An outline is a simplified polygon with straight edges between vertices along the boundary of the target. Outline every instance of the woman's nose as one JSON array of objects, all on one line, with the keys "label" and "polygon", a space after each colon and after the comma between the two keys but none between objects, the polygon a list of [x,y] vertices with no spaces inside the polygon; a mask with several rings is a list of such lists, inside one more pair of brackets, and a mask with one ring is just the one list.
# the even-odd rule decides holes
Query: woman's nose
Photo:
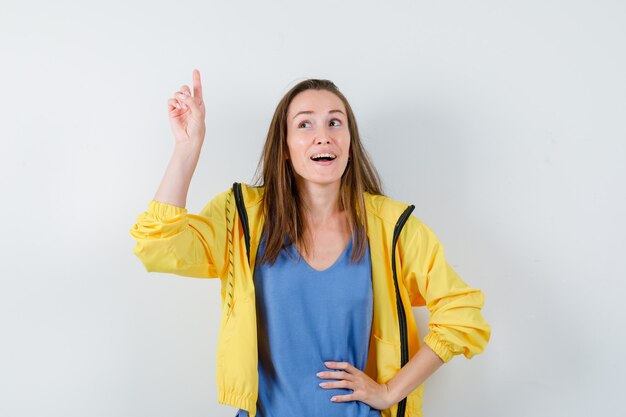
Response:
[{"label": "woman's nose", "polygon": [[325,144],[330,143],[331,132],[329,128],[323,126],[319,126],[313,133],[315,140],[316,144]]}]

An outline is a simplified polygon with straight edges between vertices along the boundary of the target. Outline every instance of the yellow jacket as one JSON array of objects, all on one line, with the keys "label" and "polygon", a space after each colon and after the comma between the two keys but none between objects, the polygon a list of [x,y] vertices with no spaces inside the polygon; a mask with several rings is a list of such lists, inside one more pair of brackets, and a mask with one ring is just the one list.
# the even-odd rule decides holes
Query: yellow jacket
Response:
[{"label": "yellow jacket", "polygon": [[[149,272],[165,272],[190,277],[205,278],[220,277],[222,310],[217,350],[217,370],[218,402],[247,410],[251,417],[255,417],[258,392],[258,361],[255,296],[253,272],[263,225],[262,200],[264,188],[235,183],[232,188],[221,193],[209,202],[198,215],[189,214],[186,209],[153,200],[149,202],[147,211],[139,215],[129,233],[137,240],[133,251]],[[468,359],[483,351],[490,337],[491,328],[480,313],[485,300],[482,291],[469,287],[446,262],[443,249],[437,237],[424,223],[411,214],[413,207],[384,196],[365,193],[368,230],[372,269],[373,315],[366,373],[378,383],[387,383],[420,348],[420,341],[411,306],[427,306],[430,313],[429,330],[423,341],[447,363],[454,355],[462,354]],[[422,417],[423,383],[399,403],[381,411],[382,417]]]}]

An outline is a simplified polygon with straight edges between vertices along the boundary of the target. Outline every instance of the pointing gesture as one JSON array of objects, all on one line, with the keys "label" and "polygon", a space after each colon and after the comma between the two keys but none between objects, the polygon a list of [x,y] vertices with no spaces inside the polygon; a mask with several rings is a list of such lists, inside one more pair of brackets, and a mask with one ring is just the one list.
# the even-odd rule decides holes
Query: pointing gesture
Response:
[{"label": "pointing gesture", "polygon": [[187,85],[182,85],[179,91],[174,92],[174,97],[168,100],[168,111],[170,120],[170,124],[177,144],[190,144],[199,149],[202,145],[206,131],[205,124],[205,108],[202,95],[202,89],[199,69],[193,69],[193,96]]}]

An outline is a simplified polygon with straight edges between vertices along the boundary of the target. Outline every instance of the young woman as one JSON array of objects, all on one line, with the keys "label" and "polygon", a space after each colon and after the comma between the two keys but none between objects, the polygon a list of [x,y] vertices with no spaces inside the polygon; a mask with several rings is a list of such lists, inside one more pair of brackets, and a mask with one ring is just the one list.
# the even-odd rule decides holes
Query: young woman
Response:
[{"label": "young woman", "polygon": [[[434,233],[412,213],[413,207],[384,196],[377,173],[361,143],[355,118],[348,101],[331,81],[310,79],[299,83],[286,93],[275,110],[258,168],[261,174],[254,187],[237,183],[212,199],[197,216],[185,210],[187,192],[205,138],[205,114],[199,70],[193,70],[193,94],[186,84],[168,101],[170,122],[177,146],[156,195],[129,231],[136,240],[134,251],[148,271],[173,273],[187,277],[220,278],[222,307],[217,357],[218,402],[239,408],[237,416],[352,416],[421,417],[423,382],[444,363],[459,353],[469,359],[484,350],[492,330],[481,314],[484,299],[482,291],[469,287],[447,263],[441,244]],[[426,305],[430,312],[429,331],[421,345],[411,307]]]}]

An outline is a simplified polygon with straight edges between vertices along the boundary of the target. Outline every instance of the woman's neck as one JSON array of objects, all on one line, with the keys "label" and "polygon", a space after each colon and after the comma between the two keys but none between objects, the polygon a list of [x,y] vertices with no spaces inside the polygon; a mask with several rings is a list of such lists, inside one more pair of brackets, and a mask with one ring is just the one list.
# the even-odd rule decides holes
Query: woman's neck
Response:
[{"label": "woman's neck", "polygon": [[339,208],[339,203],[340,181],[330,184],[317,184],[306,181],[302,181],[299,185],[299,190],[300,196],[304,202],[307,209],[307,216],[309,221],[312,226],[323,225],[335,219],[343,214]]}]

